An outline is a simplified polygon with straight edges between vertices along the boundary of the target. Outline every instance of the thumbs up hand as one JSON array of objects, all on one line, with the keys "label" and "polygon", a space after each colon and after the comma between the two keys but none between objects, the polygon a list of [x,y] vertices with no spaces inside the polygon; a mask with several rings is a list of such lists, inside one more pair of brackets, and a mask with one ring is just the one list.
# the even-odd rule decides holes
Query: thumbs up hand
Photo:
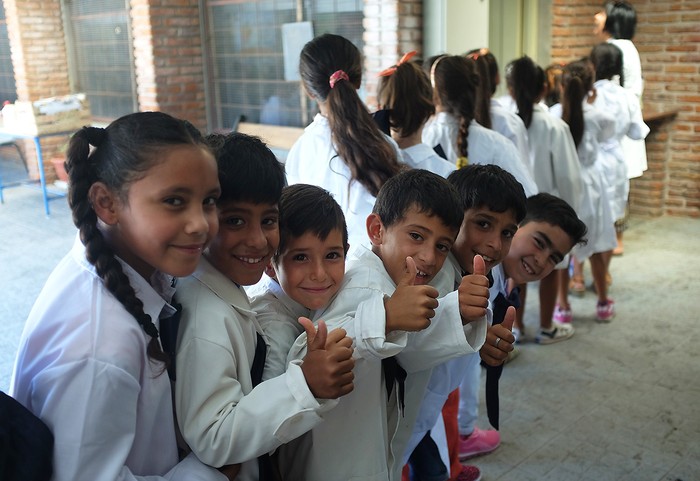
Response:
[{"label": "thumbs up hand", "polygon": [[397,330],[406,331],[419,331],[428,327],[438,305],[438,293],[436,289],[427,285],[415,285],[416,275],[418,271],[414,260],[410,256],[406,258],[407,271],[399,281],[395,290],[391,297],[385,301],[386,323],[386,333]]},{"label": "thumbs up hand", "polygon": [[458,290],[459,308],[462,319],[462,323],[465,325],[470,322],[481,319],[485,315],[489,300],[489,282],[486,276],[485,264],[483,258],[479,255],[475,255],[473,262],[473,269],[472,273],[463,277]]},{"label": "thumbs up hand", "polygon": [[307,336],[307,352],[303,360],[301,367],[310,390],[315,397],[321,399],[334,399],[349,393],[353,390],[354,375],[352,371],[354,367],[352,339],[347,337],[345,329],[335,329],[328,333],[326,324],[323,320],[318,320],[318,328],[314,327],[313,322],[308,318],[300,317],[299,322],[305,329]]},{"label": "thumbs up hand", "polygon": [[515,341],[512,331],[513,323],[515,319],[516,309],[511,305],[507,310],[504,319],[502,323],[493,325],[488,329],[485,343],[480,350],[480,357],[487,365],[496,366],[503,364],[508,357],[508,353],[514,349],[513,345]]}]

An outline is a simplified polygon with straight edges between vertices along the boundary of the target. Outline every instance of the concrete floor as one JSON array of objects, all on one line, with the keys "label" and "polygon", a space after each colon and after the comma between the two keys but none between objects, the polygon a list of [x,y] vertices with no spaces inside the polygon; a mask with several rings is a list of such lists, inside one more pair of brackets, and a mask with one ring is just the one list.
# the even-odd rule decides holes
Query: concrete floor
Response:
[{"label": "concrete floor", "polygon": [[[700,339],[700,321],[695,296],[700,296],[700,256],[697,252],[700,220],[667,217],[651,219],[633,218],[625,237],[626,255],[614,259],[611,270],[614,280],[611,292],[616,301],[618,315],[609,326],[594,322],[595,298],[590,292],[582,299],[572,298],[576,335],[570,340],[545,347],[527,341],[520,345],[521,355],[505,368],[501,383],[501,447],[490,455],[470,460],[481,468],[484,480],[522,481],[537,480],[567,481],[571,480],[700,481],[700,355],[696,348]],[[51,217],[45,218],[40,192],[22,187],[5,191],[5,203],[0,208],[0,389],[7,392],[15,352],[24,321],[50,270],[71,246],[75,232],[65,198],[51,202]],[[536,289],[532,286],[526,309],[526,324],[534,334],[538,311]],[[489,427],[482,405],[479,427]]]}]

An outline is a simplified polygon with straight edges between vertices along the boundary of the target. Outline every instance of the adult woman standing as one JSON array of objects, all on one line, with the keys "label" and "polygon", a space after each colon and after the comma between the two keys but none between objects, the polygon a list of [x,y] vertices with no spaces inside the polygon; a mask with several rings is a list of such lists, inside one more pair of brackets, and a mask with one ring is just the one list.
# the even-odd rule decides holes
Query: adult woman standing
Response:
[{"label": "adult woman standing", "polygon": [[[639,54],[632,41],[635,31],[637,20],[636,12],[632,5],[623,0],[606,0],[601,11],[595,14],[594,19],[595,24],[594,33],[600,40],[612,43],[618,47],[623,53],[623,74],[620,80],[621,85],[636,95],[640,102],[643,90],[643,81]],[[628,179],[640,177],[647,168],[647,160],[644,140],[635,140],[625,137],[622,142],[622,146],[627,164],[627,173]],[[626,218],[616,219],[616,227],[618,246],[612,253],[619,255],[623,253],[622,235],[626,227]]]}]

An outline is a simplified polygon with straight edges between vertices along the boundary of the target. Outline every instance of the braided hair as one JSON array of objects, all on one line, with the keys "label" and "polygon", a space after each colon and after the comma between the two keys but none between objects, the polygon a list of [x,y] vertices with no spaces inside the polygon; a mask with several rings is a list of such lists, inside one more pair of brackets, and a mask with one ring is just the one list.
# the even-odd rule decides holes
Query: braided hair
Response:
[{"label": "braided hair", "polygon": [[142,112],[124,116],[114,121],[106,128],[84,127],[71,137],[67,154],[66,168],[69,175],[69,200],[73,221],[79,231],[80,238],[85,247],[86,258],[93,265],[107,288],[134,318],[151,338],[147,350],[148,356],[153,360],[169,364],[169,357],[163,351],[158,341],[159,333],[151,317],[143,311],[143,302],[138,298],[112,248],[98,226],[98,218],[89,198],[91,186],[99,181],[125,201],[128,196],[128,188],[131,183],[143,177],[144,173],[158,162],[157,153],[163,149],[177,145],[197,145],[206,146],[199,131],[187,121],[180,120],[160,112]]},{"label": "braided hair", "polygon": [[468,131],[471,121],[475,119],[475,112],[479,79],[474,62],[462,56],[450,56],[446,55],[435,58],[430,69],[430,76],[433,87],[437,106],[438,102],[445,111],[455,116],[459,121],[459,131],[457,141],[457,149],[460,157],[468,157]]}]

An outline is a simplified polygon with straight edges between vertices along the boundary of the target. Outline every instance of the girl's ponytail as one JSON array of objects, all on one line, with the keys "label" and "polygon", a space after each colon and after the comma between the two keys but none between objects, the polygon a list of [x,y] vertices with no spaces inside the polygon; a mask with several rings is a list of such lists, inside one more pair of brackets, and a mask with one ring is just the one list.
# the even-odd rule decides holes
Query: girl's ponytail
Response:
[{"label": "girl's ponytail", "polygon": [[576,147],[578,146],[582,139],[584,130],[583,102],[587,93],[592,87],[592,73],[587,63],[582,61],[568,63],[563,69],[562,78],[562,83],[564,91],[562,102],[562,119],[568,124]]},{"label": "girl's ponytail", "polygon": [[479,77],[479,82],[476,91],[475,120],[481,125],[486,128],[491,129],[492,125],[490,111],[490,103],[493,90],[488,62],[484,54],[482,55],[480,50],[479,52],[467,54],[467,58],[474,63],[476,71]]},{"label": "girl's ponytail", "polygon": [[338,35],[324,34],[308,42],[302,50],[300,58],[300,74],[307,92],[319,101],[326,102],[328,110],[328,120],[335,149],[340,157],[350,170],[352,178],[365,187],[373,196],[377,195],[381,186],[401,169],[394,149],[377,126],[357,93],[361,80],[361,60],[359,51],[350,41]]},{"label": "girl's ponytail", "polygon": [[527,56],[523,56],[512,63],[512,76],[514,97],[518,108],[518,113],[527,128],[530,126],[533,114],[534,104],[542,93],[545,87],[545,79],[543,70],[538,66]]}]

